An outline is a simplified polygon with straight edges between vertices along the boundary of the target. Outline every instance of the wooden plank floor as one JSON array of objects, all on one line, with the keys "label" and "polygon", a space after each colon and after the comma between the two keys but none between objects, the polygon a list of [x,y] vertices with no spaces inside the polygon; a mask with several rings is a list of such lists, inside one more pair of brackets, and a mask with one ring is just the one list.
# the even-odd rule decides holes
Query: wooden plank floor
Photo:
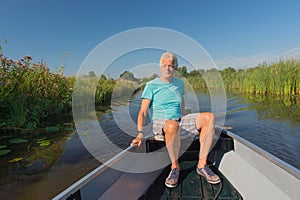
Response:
[{"label": "wooden plank floor", "polygon": [[214,185],[207,183],[205,179],[197,174],[195,169],[197,162],[188,160],[186,161],[181,161],[180,163],[181,171],[180,175],[179,184],[176,188],[171,189],[166,187],[164,183],[165,179],[168,175],[170,168],[168,167],[166,168],[144,196],[140,199],[175,199],[186,200],[190,199],[197,200],[206,200],[214,199],[215,196],[218,195],[217,199],[238,200],[242,199],[241,195],[238,192],[230,183],[216,168],[212,167],[211,169],[220,176],[222,183]]}]

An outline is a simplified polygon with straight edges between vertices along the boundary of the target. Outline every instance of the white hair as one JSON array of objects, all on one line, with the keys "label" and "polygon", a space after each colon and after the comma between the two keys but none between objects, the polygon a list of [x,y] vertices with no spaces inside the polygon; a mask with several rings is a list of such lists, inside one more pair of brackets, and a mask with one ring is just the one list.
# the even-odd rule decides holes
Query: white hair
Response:
[{"label": "white hair", "polygon": [[178,69],[178,62],[177,58],[173,53],[169,52],[165,52],[164,55],[163,53],[160,59],[160,65],[162,64],[162,60],[164,59],[168,59],[171,60],[175,69]]}]

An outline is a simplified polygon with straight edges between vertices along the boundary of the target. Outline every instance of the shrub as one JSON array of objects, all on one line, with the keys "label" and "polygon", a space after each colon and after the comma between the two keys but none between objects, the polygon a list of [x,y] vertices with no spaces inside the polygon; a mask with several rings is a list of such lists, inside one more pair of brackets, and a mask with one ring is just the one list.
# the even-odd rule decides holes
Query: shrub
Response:
[{"label": "shrub", "polygon": [[45,119],[53,114],[62,113],[67,111],[71,108],[72,89],[72,85],[74,81],[74,78],[65,77],[64,75],[56,73],[51,73],[49,69],[44,62],[41,62],[36,64],[31,62],[32,60],[30,56],[26,56],[18,61],[11,60],[0,54],[1,65],[0,66],[0,107],[1,111],[0,116],[1,120],[0,129],[33,129],[41,125]]}]

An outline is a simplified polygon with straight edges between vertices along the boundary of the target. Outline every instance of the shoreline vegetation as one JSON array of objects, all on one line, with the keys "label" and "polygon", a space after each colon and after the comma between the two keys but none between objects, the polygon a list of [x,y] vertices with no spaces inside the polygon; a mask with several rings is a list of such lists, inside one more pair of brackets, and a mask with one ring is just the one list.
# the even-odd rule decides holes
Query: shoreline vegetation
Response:
[{"label": "shoreline vegetation", "polygon": [[[56,72],[51,72],[44,62],[33,63],[31,56],[25,56],[17,61],[10,60],[0,52],[0,136],[9,132],[17,132],[22,131],[28,133],[40,128],[49,126],[49,122],[53,116],[62,116],[67,114],[71,115],[73,86],[76,80],[75,76],[68,77],[63,74],[61,69]],[[272,64],[268,64],[264,63],[252,68],[242,69],[236,69],[229,67],[222,70],[215,69],[187,71],[187,67],[183,66],[178,69],[180,76],[186,79],[193,88],[197,89],[206,90],[208,86],[216,88],[224,86],[227,92],[237,92],[257,95],[287,97],[300,96],[300,61],[295,59],[288,60],[282,60]],[[97,77],[92,70],[89,74],[81,78],[86,84],[83,85],[86,89],[79,90],[85,93],[94,92],[89,89],[89,82],[96,79],[97,83],[95,98],[96,105],[110,104],[112,95],[119,97],[132,94],[133,92],[142,88],[146,82],[159,76],[155,75],[148,78],[136,79],[132,73],[127,71],[121,74],[119,79],[115,80],[104,76]]]}]

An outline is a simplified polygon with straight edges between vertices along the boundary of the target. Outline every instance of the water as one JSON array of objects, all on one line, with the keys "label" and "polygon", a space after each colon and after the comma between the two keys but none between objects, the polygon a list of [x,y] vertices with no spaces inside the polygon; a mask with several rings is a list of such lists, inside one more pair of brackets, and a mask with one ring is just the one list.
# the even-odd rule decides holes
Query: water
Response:
[{"label": "water", "polygon": [[226,122],[227,125],[232,126],[232,131],[260,147],[297,168],[300,169],[300,100],[295,98],[290,99],[272,98],[263,98],[247,96],[239,96],[230,94],[232,95],[228,95]]},{"label": "water", "polygon": [[[0,199],[50,199],[80,178],[101,164],[85,148],[76,132],[74,132],[67,140],[61,137],[53,138],[50,146],[44,148],[26,144],[17,145],[12,153],[4,156],[0,156],[0,167],[1,171],[0,188]],[[257,145],[274,155],[300,170],[300,100],[296,98],[287,99],[273,98],[262,98],[250,96],[244,96],[236,94],[227,94],[227,108],[225,124],[219,124],[232,128],[231,131]],[[128,112],[128,106],[123,104],[112,107],[113,111],[105,108],[105,111],[97,113],[101,127],[106,135],[114,144],[123,149],[129,145],[131,139],[130,135],[124,134],[124,130],[131,133],[135,134],[136,127],[132,125],[136,120],[140,99],[137,97],[130,102],[129,113],[129,117],[122,114],[124,112]],[[211,107],[210,96],[205,93],[198,92],[197,95],[201,111],[209,111]],[[25,158],[22,161],[13,163],[7,161],[20,155]],[[103,162],[112,156],[103,152]],[[110,152],[110,147],[105,145],[100,148]],[[146,124],[149,131],[149,120]],[[116,117],[118,118],[118,123],[114,122]],[[193,102],[190,102],[192,108],[193,110]],[[131,118],[129,124],[127,118]]]}]

